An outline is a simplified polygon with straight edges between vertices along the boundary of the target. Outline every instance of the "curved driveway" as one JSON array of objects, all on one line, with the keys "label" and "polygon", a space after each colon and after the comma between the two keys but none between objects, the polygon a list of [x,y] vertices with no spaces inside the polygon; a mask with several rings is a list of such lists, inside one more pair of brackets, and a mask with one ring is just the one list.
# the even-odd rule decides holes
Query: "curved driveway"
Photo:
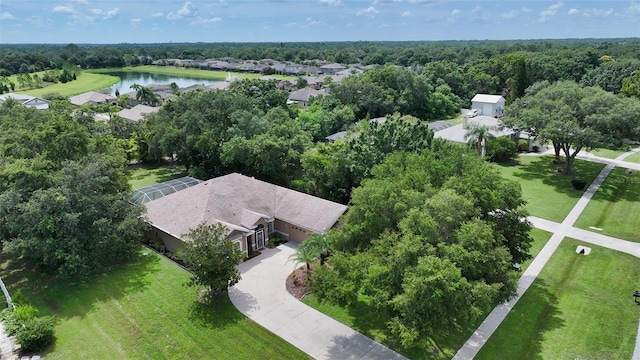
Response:
[{"label": "curved driveway", "polygon": [[290,255],[295,252],[295,244],[288,243],[273,249],[266,249],[258,256],[239,265],[242,278],[239,283],[229,289],[229,296],[232,302],[243,314],[316,359],[361,359],[382,360],[405,359],[405,357],[374,341],[339,322],[321,313],[299,301],[289,294],[286,288],[286,279],[297,265],[287,261]]}]

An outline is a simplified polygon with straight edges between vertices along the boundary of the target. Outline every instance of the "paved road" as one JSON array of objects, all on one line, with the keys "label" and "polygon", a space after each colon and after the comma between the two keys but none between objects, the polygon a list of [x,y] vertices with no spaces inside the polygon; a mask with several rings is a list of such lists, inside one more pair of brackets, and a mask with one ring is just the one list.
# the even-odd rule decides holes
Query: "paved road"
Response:
[{"label": "paved road", "polygon": [[295,246],[288,243],[275,248],[263,250],[261,255],[239,265],[239,269],[242,274],[242,280],[229,290],[231,302],[245,315],[303,351],[315,359],[353,359],[382,360],[407,359],[401,355],[308,306],[291,296],[286,289],[286,278],[296,268],[295,264],[287,262],[289,255],[295,252]]},{"label": "paved road", "polygon": [[[589,243],[623,252],[640,257],[640,246],[636,243],[631,242],[576,228],[572,226],[588,204],[594,194],[615,166],[620,166],[640,170],[640,164],[625,162],[625,158],[639,151],[640,147],[619,156],[615,160],[602,158],[591,155],[577,155],[582,159],[607,164],[569,213],[562,223],[558,223],[535,217],[528,218],[534,226],[553,233],[552,236],[527,269],[519,279],[517,295],[511,300],[496,307],[487,317],[455,355],[453,359],[462,360],[473,359],[506,317],[513,307],[533,282],[559,245],[565,236],[571,237]],[[639,328],[633,360],[640,360],[640,326]]]}]

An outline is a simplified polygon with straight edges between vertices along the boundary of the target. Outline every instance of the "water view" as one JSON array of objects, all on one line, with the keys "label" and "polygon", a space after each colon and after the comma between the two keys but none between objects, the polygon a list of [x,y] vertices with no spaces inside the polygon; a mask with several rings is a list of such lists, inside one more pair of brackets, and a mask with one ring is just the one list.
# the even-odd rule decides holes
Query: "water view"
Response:
[{"label": "water view", "polygon": [[153,84],[170,84],[174,82],[180,87],[185,87],[197,84],[208,85],[213,85],[225,82],[215,80],[207,79],[186,77],[171,75],[160,74],[140,72],[116,72],[108,74],[120,77],[120,82],[109,87],[111,95],[115,95],[116,89],[122,94],[132,91],[130,87],[133,83],[145,86]]}]

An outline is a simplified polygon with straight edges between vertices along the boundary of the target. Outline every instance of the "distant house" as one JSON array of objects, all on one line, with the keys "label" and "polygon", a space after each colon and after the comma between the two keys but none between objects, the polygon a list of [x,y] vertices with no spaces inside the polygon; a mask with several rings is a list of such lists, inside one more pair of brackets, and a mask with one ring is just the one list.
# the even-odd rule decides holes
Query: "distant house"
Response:
[{"label": "distant house", "polygon": [[270,235],[279,234],[290,241],[302,242],[312,234],[325,232],[334,227],[347,208],[343,205],[235,173],[234,173],[205,181],[185,189],[146,203],[147,218],[153,228],[145,235],[152,240],[161,241],[167,251],[176,251],[182,244],[182,236],[202,223],[223,225],[227,230],[228,238],[239,245],[241,250],[249,255],[253,252],[265,247]]},{"label": "distant house", "polygon": [[133,121],[138,121],[144,119],[145,115],[155,113],[160,109],[157,107],[153,107],[145,105],[140,104],[130,109],[124,109],[118,112],[117,115],[125,119]]},{"label": "distant house", "polygon": [[488,116],[499,117],[501,116],[504,109],[505,104],[506,100],[502,96],[498,95],[477,94],[473,97],[471,109],[477,109],[480,115],[484,115]]},{"label": "distant house", "polygon": [[500,120],[494,117],[481,115],[473,118],[464,118],[463,123],[458,125],[440,128],[439,130],[435,130],[434,137],[460,143],[467,143],[466,135],[471,128],[475,126],[485,126],[489,128],[489,133],[495,137],[503,136],[515,139],[520,135],[518,132],[508,129],[503,129]]},{"label": "distant house", "polygon": [[322,73],[326,75],[335,75],[335,74],[344,70],[348,68],[340,64],[336,63],[333,63],[331,64],[324,65],[319,68]]},{"label": "distant house", "polygon": [[13,99],[21,103],[22,105],[35,108],[39,110],[44,110],[49,108],[49,102],[43,99],[31,96],[32,95],[22,94],[8,93],[6,94],[0,95],[0,104],[1,104],[8,99]]},{"label": "distant house", "polygon": [[116,105],[118,101],[116,97],[98,92],[92,91],[70,97],[69,101],[74,105],[80,106],[86,104],[95,104],[93,105],[102,104],[111,104]]},{"label": "distant house", "polygon": [[306,108],[309,101],[313,97],[326,94],[326,91],[322,90],[316,90],[308,87],[306,88],[300,89],[293,92],[289,95],[287,103],[290,104],[296,103],[300,108]]}]

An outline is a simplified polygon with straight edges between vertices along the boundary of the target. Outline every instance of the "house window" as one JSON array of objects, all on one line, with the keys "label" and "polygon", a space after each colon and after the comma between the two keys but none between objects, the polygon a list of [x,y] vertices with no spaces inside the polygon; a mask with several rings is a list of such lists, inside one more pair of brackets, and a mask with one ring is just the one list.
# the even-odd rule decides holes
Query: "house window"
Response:
[{"label": "house window", "polygon": [[268,234],[273,234],[275,230],[274,229],[274,221],[272,220],[267,223]]}]

